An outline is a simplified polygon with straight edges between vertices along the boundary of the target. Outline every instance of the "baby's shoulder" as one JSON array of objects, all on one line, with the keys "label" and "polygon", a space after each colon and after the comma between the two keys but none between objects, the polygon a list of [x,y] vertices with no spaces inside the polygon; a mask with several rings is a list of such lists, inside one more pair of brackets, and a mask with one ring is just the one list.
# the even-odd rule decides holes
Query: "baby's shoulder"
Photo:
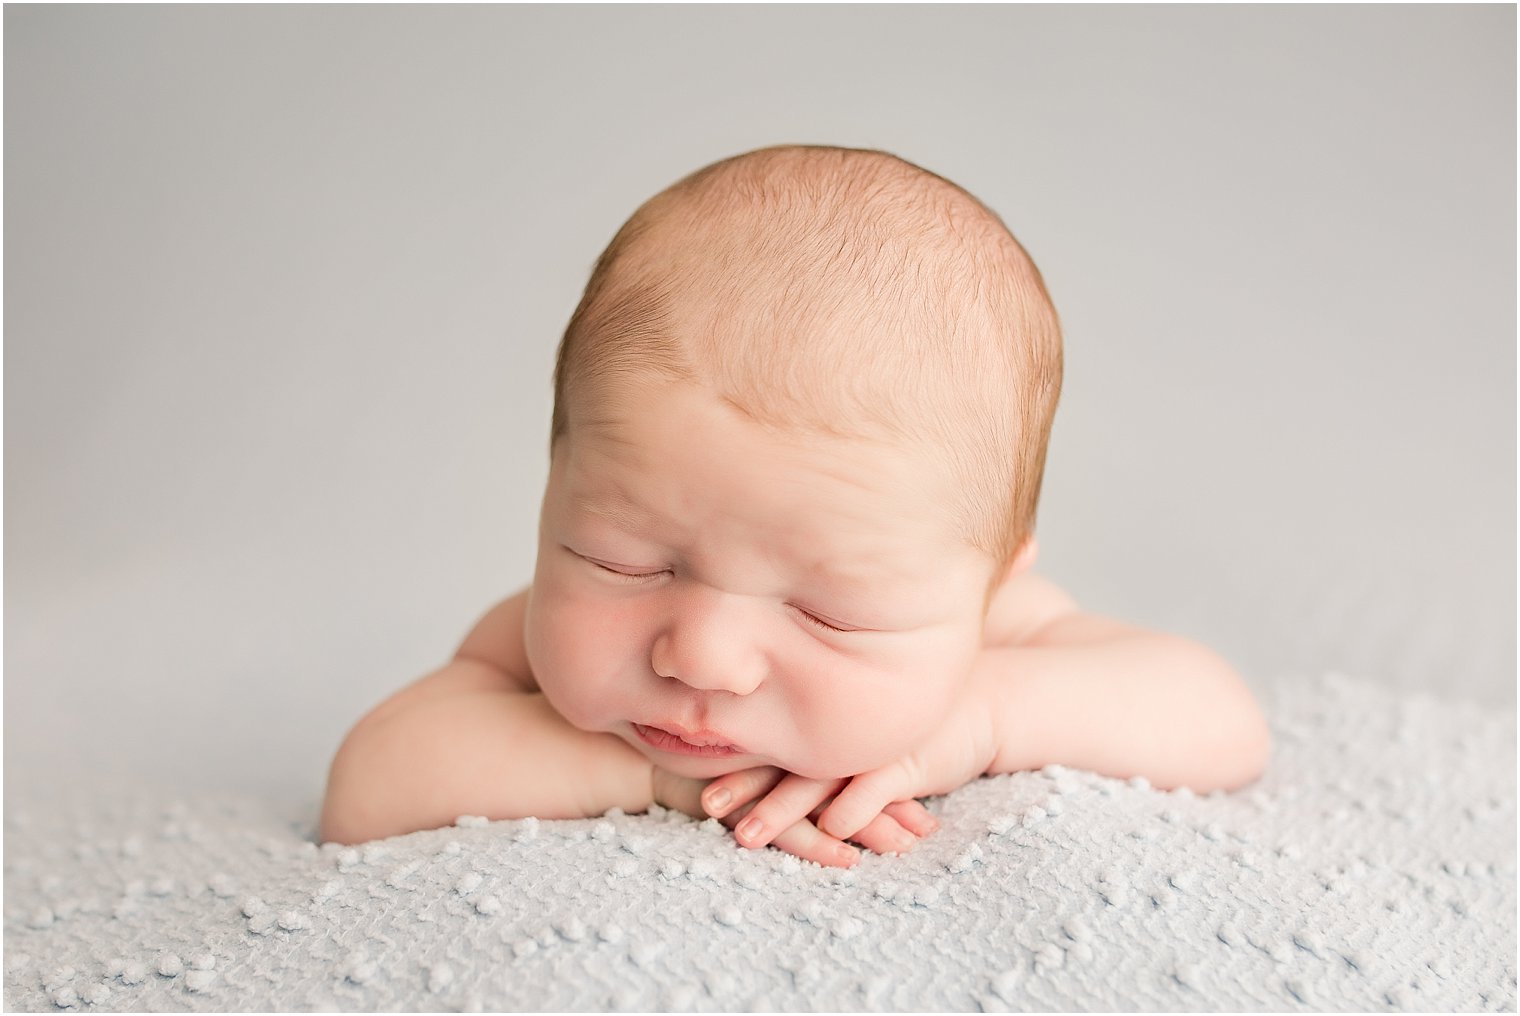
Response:
[{"label": "baby's shoulder", "polygon": [[1056,584],[1030,570],[1005,581],[996,593],[990,606],[984,628],[983,645],[988,646],[1018,645],[1057,619],[1078,612],[1077,602]]}]

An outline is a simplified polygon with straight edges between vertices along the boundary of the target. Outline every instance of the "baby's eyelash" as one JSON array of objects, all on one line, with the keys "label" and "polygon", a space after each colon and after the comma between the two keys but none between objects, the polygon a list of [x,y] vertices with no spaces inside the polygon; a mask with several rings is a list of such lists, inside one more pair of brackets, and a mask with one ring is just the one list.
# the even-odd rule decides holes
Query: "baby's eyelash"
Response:
[{"label": "baby's eyelash", "polygon": [[[641,583],[667,573],[670,569],[663,569],[649,572],[635,573],[621,571],[599,561],[580,554],[575,555],[616,579],[629,584]],[[808,623],[816,627],[833,633],[846,634],[856,630],[838,627],[800,607],[792,605]]]},{"label": "baby's eyelash", "polygon": [[843,633],[848,633],[849,629],[838,628],[819,618],[807,611],[799,607],[797,609],[807,621],[816,626],[832,632]]},{"label": "baby's eyelash", "polygon": [[623,572],[589,558],[584,559],[601,570],[619,579],[631,582],[638,582],[653,578],[665,573],[664,570],[642,573],[633,573]]}]

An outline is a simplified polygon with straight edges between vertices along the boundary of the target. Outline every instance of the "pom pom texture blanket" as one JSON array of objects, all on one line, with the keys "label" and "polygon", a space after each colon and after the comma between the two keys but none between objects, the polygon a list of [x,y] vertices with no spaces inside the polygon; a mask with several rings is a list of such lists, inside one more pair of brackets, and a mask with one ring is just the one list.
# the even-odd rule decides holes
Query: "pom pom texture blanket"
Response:
[{"label": "pom pom texture blanket", "polygon": [[929,803],[943,828],[905,857],[867,855],[854,871],[822,870],[774,850],[744,851],[718,823],[666,812],[556,822],[475,820],[351,848],[313,843],[313,811],[255,799],[201,799],[123,783],[23,788],[5,800],[5,1004],[10,1010],[83,1011],[664,1009],[681,1011],[806,1010],[1515,1010],[1515,719],[1473,705],[1399,693],[1334,675],[1287,680],[1264,696],[1276,741],[1268,775],[1240,793],[1200,797],[1058,768],[981,780]]}]

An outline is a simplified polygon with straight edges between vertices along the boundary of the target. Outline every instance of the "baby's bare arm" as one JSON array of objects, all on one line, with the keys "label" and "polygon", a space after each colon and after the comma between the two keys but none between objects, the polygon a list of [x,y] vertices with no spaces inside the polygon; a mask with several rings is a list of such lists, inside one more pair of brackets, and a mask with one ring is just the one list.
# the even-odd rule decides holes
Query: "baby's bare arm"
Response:
[{"label": "baby's bare arm", "polygon": [[1260,777],[1270,753],[1270,732],[1260,709],[1245,683],[1228,663],[1207,648],[1184,639],[1073,611],[1016,644],[986,647],[979,662],[994,690],[993,719],[998,747],[989,773],[997,774],[1038,768],[1056,763],[1121,778],[1144,776],[1158,789],[1186,786],[1198,792],[1237,788]]},{"label": "baby's bare arm", "polygon": [[[1245,684],[1221,658],[1190,641],[1079,613],[1070,598],[1046,580],[1026,575],[1003,592],[985,630],[987,638],[1009,640],[985,644],[960,700],[940,728],[907,756],[881,768],[854,776],[815,820],[818,830],[838,838],[853,838],[890,805],[919,795],[947,793],[982,775],[1037,769],[1055,762],[1118,777],[1144,776],[1160,789],[1185,785],[1195,790],[1232,789],[1257,778],[1265,765],[1271,742],[1264,719]],[[794,813],[765,799],[754,810],[778,816],[774,826],[792,819]],[[722,789],[739,775],[716,780],[710,790]]]},{"label": "baby's bare arm", "polygon": [[323,841],[353,843],[447,825],[464,814],[500,819],[534,816],[547,819],[589,817],[619,806],[629,812],[644,811],[651,802],[651,765],[636,750],[610,734],[582,732],[560,717],[540,694],[514,691],[507,676],[476,660],[457,659],[371,711],[348,735],[331,765],[319,833]]},{"label": "baby's bare arm", "polygon": [[[427,699],[374,721],[364,720],[347,736],[331,766],[321,822],[322,840],[353,843],[447,825],[464,814],[500,819],[534,816],[547,819],[591,817],[618,806],[629,812],[645,811],[651,802],[651,766],[637,751],[611,735],[588,733],[571,726],[551,708],[542,695],[505,691],[471,691]],[[458,660],[444,670],[472,665]]]}]

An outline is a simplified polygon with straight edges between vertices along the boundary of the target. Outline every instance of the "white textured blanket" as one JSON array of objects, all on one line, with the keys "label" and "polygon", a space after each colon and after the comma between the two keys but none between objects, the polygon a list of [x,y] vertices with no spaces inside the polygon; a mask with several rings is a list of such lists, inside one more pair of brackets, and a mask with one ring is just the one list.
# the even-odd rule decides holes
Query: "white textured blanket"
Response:
[{"label": "white textured blanket", "polygon": [[167,799],[139,787],[34,788],[5,801],[5,1006],[19,1010],[586,1009],[746,1010],[975,1009],[1510,1010],[1516,1008],[1515,719],[1466,704],[1399,695],[1334,676],[1286,682],[1265,697],[1277,740],[1269,775],[1242,794],[1198,798],[1060,769],[983,780],[930,803],[944,827],[907,857],[867,856],[854,872],[825,871],[774,851],[744,852],[719,825],[669,813],[562,822],[472,820],[355,849],[309,843],[314,811],[245,800]]}]

